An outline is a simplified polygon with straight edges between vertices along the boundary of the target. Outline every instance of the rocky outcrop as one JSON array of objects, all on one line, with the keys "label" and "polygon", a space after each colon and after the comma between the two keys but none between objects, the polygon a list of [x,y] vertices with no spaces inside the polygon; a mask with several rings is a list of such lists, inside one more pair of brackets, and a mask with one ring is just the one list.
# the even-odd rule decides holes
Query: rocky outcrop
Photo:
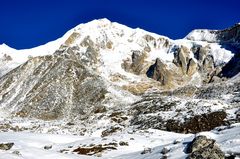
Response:
[{"label": "rocky outcrop", "polygon": [[[211,52],[211,49],[209,45],[207,45],[203,47],[201,46],[195,46],[194,58],[195,57],[197,59],[198,63],[198,70],[201,75],[203,79],[203,82],[206,83],[213,82],[217,75],[220,73],[222,66],[216,66],[213,56],[210,52]],[[215,83],[216,81],[216,79],[215,79]]]},{"label": "rocky outcrop", "polygon": [[143,66],[147,65],[145,63],[145,59],[147,56],[146,52],[145,51],[133,50],[132,53],[131,59],[129,59],[129,58],[123,61],[122,68],[128,72],[131,72],[138,75],[143,73],[146,68]]},{"label": "rocky outcrop", "polygon": [[[204,80],[202,81],[205,83],[214,82],[218,82],[222,80],[219,78],[226,78],[224,77],[230,78],[236,75],[240,70],[239,62],[240,42],[240,24],[237,24],[232,27],[222,30],[195,30],[190,33],[186,38],[187,39],[195,41],[205,41],[209,43],[208,45],[204,46],[195,46],[195,49],[193,49],[194,55],[195,57],[198,61],[199,66],[199,70]],[[211,52],[212,51],[211,44],[212,43],[219,43],[219,45],[223,48],[232,52],[236,54],[234,56],[229,62],[225,63],[220,64],[218,67],[215,62],[214,64],[214,59]]]},{"label": "rocky outcrop", "polygon": [[[166,86],[169,88],[174,88],[179,85],[184,85],[188,83],[196,73],[200,74],[202,76],[203,82],[208,83],[212,81],[218,81],[215,76],[221,71],[221,67],[217,68],[215,65],[213,57],[211,53],[211,48],[207,45],[208,46],[194,45],[190,49],[187,47],[182,45],[180,46],[176,45],[170,46],[167,39],[159,40],[155,40],[151,35],[146,35],[144,38],[149,46],[151,43],[152,48],[156,44],[161,43],[161,46],[156,46],[160,48],[163,47],[167,47],[169,50],[174,52],[174,58],[172,64],[168,64],[160,58],[156,59],[154,64],[151,65],[146,71],[146,67],[149,66],[148,62],[146,60],[148,53],[152,49],[147,49],[143,51],[132,51],[132,57],[125,60],[122,65],[122,68],[127,71],[138,75],[143,74],[145,70],[148,77],[158,81],[164,86]],[[162,46],[166,44],[168,46]]]},{"label": "rocky outcrop", "polygon": [[187,75],[191,76],[196,73],[198,69],[198,65],[196,61],[195,60],[191,58],[189,61],[188,65],[187,66],[187,73],[186,71]]},{"label": "rocky outcrop", "polygon": [[101,144],[98,145],[92,144],[88,146],[85,145],[77,148],[72,151],[80,155],[86,155],[90,156],[95,155],[97,157],[101,157],[103,152],[105,151],[116,150],[117,150],[118,143],[112,142],[114,143],[108,143],[103,145]]},{"label": "rocky outcrop", "polygon": [[210,53],[211,49],[208,44],[207,46],[201,47],[199,47],[199,50],[194,54],[199,63],[199,66],[201,67],[199,67],[201,72],[211,72],[214,68],[214,61],[213,57]]},{"label": "rocky outcrop", "polygon": [[95,45],[93,41],[90,37],[91,36],[85,36],[87,37],[83,37],[85,38],[81,41],[80,46],[84,47],[93,46]]},{"label": "rocky outcrop", "polygon": [[[227,115],[226,113],[222,111],[205,113],[206,114],[197,115],[193,113],[190,113],[190,107],[188,113],[188,117],[184,116],[184,112],[180,110],[177,106],[177,105],[182,103],[179,101],[168,101],[168,102],[161,99],[161,104],[156,102],[153,106],[149,106],[145,100],[145,103],[146,107],[144,108],[139,105],[134,108],[133,109],[133,117],[131,121],[131,124],[143,129],[153,128],[163,130],[180,133],[197,133],[203,131],[209,131],[219,126],[227,124],[226,123],[225,119]],[[174,109],[176,112],[171,115],[171,113]],[[196,109],[193,106],[192,109]],[[168,114],[168,117],[166,117],[166,114]]]},{"label": "rocky outcrop", "polygon": [[[215,68],[214,58],[213,57],[210,53],[211,49],[208,45],[203,47],[204,46],[197,45],[199,46],[193,46],[190,51],[187,47],[183,46],[180,46],[182,47],[176,49],[174,58],[173,63],[180,68],[181,68],[182,72],[183,75],[187,75],[191,77],[193,75],[196,73],[200,73],[203,78],[203,82],[204,80],[206,83],[210,82],[211,78],[215,75],[217,75],[220,71]],[[191,51],[193,52],[195,58],[191,57]]]},{"label": "rocky outcrop", "polygon": [[12,71],[8,74],[0,79],[0,95],[1,97],[0,104],[6,103],[3,105],[10,109],[15,107],[18,108],[13,110],[15,114],[23,117],[28,116],[39,118],[47,120],[56,119],[64,117],[71,118],[77,117],[84,118],[96,108],[101,106],[107,92],[108,92],[102,79],[96,74],[84,65],[79,55],[72,50],[67,49],[60,54],[57,52],[53,55],[33,58],[21,66]]},{"label": "rocky outcrop", "polygon": [[221,112],[214,112],[206,114],[198,115],[197,115],[185,120],[185,122],[181,123],[182,122],[172,120],[168,120],[166,124],[166,129],[169,131],[177,132],[182,133],[197,133],[203,131],[209,131],[213,129],[218,126],[224,125],[225,124],[224,119],[225,119],[227,115],[226,112]]},{"label": "rocky outcrop", "polygon": [[65,45],[69,46],[74,43],[77,38],[80,37],[80,34],[76,32],[73,32],[65,42]]},{"label": "rocky outcrop", "polygon": [[0,150],[10,150],[14,145],[14,143],[0,143]]},{"label": "rocky outcrop", "polygon": [[168,69],[166,64],[165,64],[158,58],[157,57],[155,64],[151,66],[150,67],[147,72],[147,75],[148,77],[158,81],[163,85],[172,85],[173,77],[171,73]]},{"label": "rocky outcrop", "polygon": [[225,157],[224,153],[222,152],[220,148],[216,145],[215,140],[211,139],[209,139],[205,136],[196,136],[198,137],[194,138],[192,142],[188,144],[187,151],[187,153],[190,153],[189,157],[187,158],[192,159],[208,159],[206,158],[213,159],[224,159]]},{"label": "rocky outcrop", "polygon": [[190,60],[193,60],[190,57],[190,51],[187,47],[181,46],[182,47],[178,48],[174,56],[174,60],[173,63],[177,65],[177,66],[182,68],[183,75],[184,74],[186,74],[189,69],[188,67],[190,66]]},{"label": "rocky outcrop", "polygon": [[150,45],[154,47],[155,49],[157,47],[157,43],[155,38],[153,36],[146,34],[148,35],[143,36],[143,40],[144,38],[149,45],[146,47],[149,48],[145,51],[150,52],[151,50],[152,49],[148,46]]},{"label": "rocky outcrop", "polygon": [[[239,113],[238,109],[240,100],[240,89],[239,78],[236,77],[235,79],[227,82],[225,81],[216,84],[212,83],[204,86],[199,87],[193,86],[187,86],[176,89],[172,91],[155,92],[149,93],[144,94],[142,100],[137,102],[132,105],[132,109],[130,112],[134,115],[130,123],[144,129],[153,128],[177,132],[182,133],[195,133],[203,131],[208,131],[222,125],[228,125],[234,123],[239,122]],[[228,109],[235,109],[231,111],[235,114],[229,117]],[[219,111],[213,110],[208,110],[212,107],[219,108]],[[185,104],[184,99],[188,100]],[[204,105],[209,105],[209,107],[205,107]]]},{"label": "rocky outcrop", "polygon": [[101,137],[105,137],[117,132],[123,130],[119,127],[110,127],[110,128],[103,131],[101,135]]}]

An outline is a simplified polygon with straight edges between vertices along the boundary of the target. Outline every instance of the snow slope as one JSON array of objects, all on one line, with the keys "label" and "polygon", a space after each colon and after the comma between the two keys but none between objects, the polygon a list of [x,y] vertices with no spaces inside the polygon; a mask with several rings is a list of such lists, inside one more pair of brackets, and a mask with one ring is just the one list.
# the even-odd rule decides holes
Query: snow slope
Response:
[{"label": "snow slope", "polygon": [[[202,41],[213,42],[217,42],[217,34],[216,36],[215,32],[211,32],[210,30],[204,29],[198,29],[194,30],[188,34],[185,38],[186,39],[187,39],[195,41]],[[215,29],[214,31],[216,31]]]},{"label": "snow slope", "polygon": [[[103,140],[100,136],[92,137],[87,136],[83,137],[68,135],[35,134],[33,133],[0,133],[0,143],[11,142],[15,143],[12,149],[8,151],[4,151],[0,150],[0,158],[3,159],[9,158],[12,159],[51,159],[56,158],[60,159],[95,158],[100,158],[95,155],[92,156],[80,155],[73,152],[72,151],[82,145],[100,144],[113,143],[118,143],[121,141],[128,142],[129,146],[116,146],[117,150],[109,150],[102,153],[102,158],[109,159],[113,158],[122,159],[159,159],[164,155],[160,153],[164,148],[170,151],[166,154],[169,159],[181,159],[187,157],[185,150],[187,143],[191,142],[195,135],[191,134],[180,134],[168,132],[157,130],[150,129],[143,131],[139,131],[130,134],[126,132],[119,133],[108,137]],[[240,146],[240,125],[236,124],[227,129],[219,131],[215,130],[208,132],[203,132],[196,135],[204,135],[210,138],[215,139],[217,143],[220,147],[225,153],[238,153]],[[44,149],[44,146],[48,146],[52,144],[52,148],[48,150]],[[140,154],[145,150],[150,150],[152,151],[145,154]],[[61,150],[65,150],[65,153],[61,153]],[[18,150],[19,155],[15,154]],[[240,157],[238,156],[236,159]]]}]

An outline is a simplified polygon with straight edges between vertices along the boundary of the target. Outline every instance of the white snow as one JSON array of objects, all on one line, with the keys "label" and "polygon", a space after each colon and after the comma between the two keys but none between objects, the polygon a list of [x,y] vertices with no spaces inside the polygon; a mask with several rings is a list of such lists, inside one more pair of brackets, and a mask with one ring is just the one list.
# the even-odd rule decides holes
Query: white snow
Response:
[{"label": "white snow", "polygon": [[[204,29],[197,29],[192,31],[184,38],[186,39],[196,41],[205,41],[212,42],[216,42],[217,38],[216,40],[216,35],[215,33],[211,33],[210,30]],[[213,31],[215,31],[214,29]]]},{"label": "white snow", "polygon": [[0,61],[2,57],[3,58],[4,55],[7,55],[11,57],[13,59],[2,64],[4,64],[3,66],[0,62],[0,70],[4,71],[5,72],[1,72],[0,77],[13,69],[27,61],[30,57],[42,56],[50,54],[53,54],[66,40],[70,35],[72,31],[73,30],[70,30],[62,37],[56,40],[34,48],[28,49],[17,50],[10,47],[5,44],[0,45]]},{"label": "white snow", "polygon": [[[181,134],[163,131],[153,129],[149,129],[144,131],[139,131],[130,134],[126,132],[122,132],[111,136],[106,137],[103,141],[101,137],[94,136],[96,137],[83,136],[63,135],[40,134],[32,133],[25,133],[21,132],[17,133],[12,133],[8,132],[4,133],[0,133],[0,143],[14,142],[13,148],[7,151],[0,150],[0,159],[6,159],[6,157],[15,159],[43,159],[41,158],[48,159],[56,158],[63,159],[88,158],[101,158],[108,159],[112,158],[123,159],[143,159],[147,158],[152,159],[157,159],[162,157],[161,151],[164,147],[171,151],[167,154],[169,159],[181,159],[187,157],[187,155],[184,150],[189,142],[193,139],[195,135],[189,134]],[[210,132],[202,132],[196,135],[205,135],[209,138],[215,139],[216,142],[225,153],[238,152],[240,148],[240,124],[235,124],[225,130],[220,131],[214,130]],[[82,146],[80,145],[101,144],[114,143],[118,143],[121,141],[128,142],[129,146],[118,146],[116,150],[109,150],[102,153],[102,157],[81,155],[71,152],[77,148]],[[143,150],[148,148],[152,149],[150,153],[142,154]],[[46,150],[45,151],[44,146],[48,146],[52,144],[52,149]],[[15,151],[19,151],[20,155],[19,156],[13,153]],[[66,150],[66,153],[60,153],[61,150]],[[174,144],[175,141],[178,141],[178,143]]]},{"label": "white snow", "polygon": [[217,65],[224,63],[225,63],[229,62],[234,55],[236,53],[233,53],[230,51],[220,47],[222,46],[216,43],[215,43],[211,45],[211,49],[210,54],[212,54],[214,59],[214,61],[216,64]]}]

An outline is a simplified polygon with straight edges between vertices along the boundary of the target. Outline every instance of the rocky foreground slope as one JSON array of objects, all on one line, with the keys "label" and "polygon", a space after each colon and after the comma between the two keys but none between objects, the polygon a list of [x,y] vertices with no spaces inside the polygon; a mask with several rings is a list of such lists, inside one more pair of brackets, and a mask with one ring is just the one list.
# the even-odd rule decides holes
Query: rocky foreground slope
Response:
[{"label": "rocky foreground slope", "polygon": [[[1,131],[21,131],[42,132],[91,136],[106,137],[127,132],[132,134],[136,132],[148,129],[156,129],[180,133],[195,133],[212,130],[218,126],[229,127],[233,124],[240,122],[240,59],[240,24],[221,31],[203,30],[194,30],[183,39],[175,40],[139,29],[132,29],[117,23],[113,23],[105,19],[101,19],[77,26],[65,34],[62,38],[39,47],[26,50],[16,50],[4,45],[0,45],[0,87]],[[110,150],[117,148],[112,145],[106,145]],[[93,150],[102,149],[107,150],[99,145]],[[81,151],[90,151],[92,150],[75,149]]]}]

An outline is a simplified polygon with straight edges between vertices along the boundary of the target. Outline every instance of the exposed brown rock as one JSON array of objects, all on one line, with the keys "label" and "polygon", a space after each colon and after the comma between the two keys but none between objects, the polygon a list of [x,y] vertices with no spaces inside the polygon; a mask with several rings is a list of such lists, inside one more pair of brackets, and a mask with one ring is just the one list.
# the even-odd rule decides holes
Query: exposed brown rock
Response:
[{"label": "exposed brown rock", "polygon": [[128,91],[135,95],[141,95],[149,89],[154,88],[156,88],[160,87],[161,84],[157,82],[153,81],[148,81],[150,82],[143,82],[135,83],[127,85],[123,85],[122,87],[123,89]]},{"label": "exposed brown rock", "polygon": [[69,46],[70,45],[74,43],[75,41],[80,35],[79,33],[73,32],[65,42],[65,45]]},{"label": "exposed brown rock", "polygon": [[76,149],[75,149],[72,151],[82,155],[90,155],[88,156],[94,155],[98,153],[101,153],[106,150],[117,150],[117,148],[113,146],[104,145],[106,146],[100,145],[96,145],[92,147],[80,147]]},{"label": "exposed brown rock", "polygon": [[188,65],[187,66],[187,73],[190,77],[191,76],[198,71],[198,67],[197,62],[196,62],[191,58],[189,61]]},{"label": "exposed brown rock", "polygon": [[209,131],[218,126],[224,125],[225,124],[224,119],[225,119],[227,115],[226,112],[220,111],[218,112],[214,112],[206,114],[198,115],[191,118],[187,120],[183,123],[178,122],[180,121],[168,120],[166,126],[166,127],[168,131],[172,131],[182,133],[197,133],[203,131]]},{"label": "exposed brown rock", "polygon": [[146,35],[142,37],[148,42],[157,40],[155,38],[150,35]]},{"label": "exposed brown rock", "polygon": [[108,49],[112,49],[113,45],[113,42],[112,41],[108,41],[106,44],[106,46]]},{"label": "exposed brown rock", "polygon": [[167,65],[162,62],[159,58],[157,58],[155,64],[151,66],[147,72],[147,76],[150,78],[152,78],[158,81],[163,85],[172,85],[173,77],[172,73],[167,69]]},{"label": "exposed brown rock", "polygon": [[185,74],[186,74],[188,70],[191,70],[188,68],[190,65],[190,61],[192,61],[191,67],[192,65],[192,68],[194,64],[195,65],[193,62],[193,60],[191,60],[190,55],[190,51],[187,47],[183,46],[179,47],[181,48],[178,48],[176,53],[175,54],[173,63],[177,66],[181,68],[182,69],[182,73]]},{"label": "exposed brown rock", "polygon": [[132,51],[132,55],[130,60],[129,58],[125,60],[124,61],[122,65],[122,68],[127,71],[130,72],[134,73],[138,75],[143,73],[145,69],[145,65],[144,61],[147,56],[145,51],[142,52],[137,50],[133,50],[135,51]]}]

